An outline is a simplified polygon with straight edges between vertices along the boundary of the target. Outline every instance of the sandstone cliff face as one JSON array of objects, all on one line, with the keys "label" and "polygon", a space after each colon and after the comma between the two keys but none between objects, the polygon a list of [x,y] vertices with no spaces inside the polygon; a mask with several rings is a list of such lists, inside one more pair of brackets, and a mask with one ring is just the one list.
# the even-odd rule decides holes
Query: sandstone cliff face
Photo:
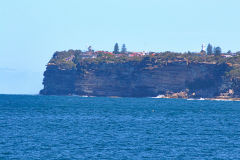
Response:
[{"label": "sandstone cliff face", "polygon": [[39,93],[46,95],[72,95],[105,96],[134,97],[154,97],[158,95],[179,92],[183,91],[194,97],[213,97],[218,96],[222,92],[228,91],[232,86],[232,82],[225,77],[225,73],[228,69],[228,65],[221,65],[201,63],[195,63],[187,64],[187,62],[174,62],[163,64],[158,64],[151,62],[142,61],[138,62],[130,62],[123,63],[100,63],[96,64],[92,63],[86,64],[79,64],[76,69],[68,69],[64,70],[55,65],[51,66],[48,66],[44,74],[44,89]]},{"label": "sandstone cliff face", "polygon": [[76,71],[72,70],[62,70],[57,68],[57,66],[48,66],[46,71],[44,73],[44,79],[43,81],[44,89],[40,91],[40,94],[47,95],[65,95],[74,94],[75,87],[74,85],[75,81]]}]

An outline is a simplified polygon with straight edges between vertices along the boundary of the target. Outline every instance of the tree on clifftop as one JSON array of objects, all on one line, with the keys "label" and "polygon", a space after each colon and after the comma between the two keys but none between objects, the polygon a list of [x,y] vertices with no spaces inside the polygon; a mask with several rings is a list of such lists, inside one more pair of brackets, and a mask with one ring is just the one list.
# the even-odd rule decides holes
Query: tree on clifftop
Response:
[{"label": "tree on clifftop", "polygon": [[232,51],[230,50],[226,53],[228,54],[232,54]]},{"label": "tree on clifftop", "polygon": [[114,47],[114,49],[113,53],[115,54],[119,54],[119,47],[117,42]]},{"label": "tree on clifftop", "polygon": [[209,55],[213,54],[213,46],[209,43],[207,47],[207,54]]},{"label": "tree on clifftop", "polygon": [[125,44],[123,44],[122,47],[121,52],[122,54],[126,54],[127,53],[127,49]]},{"label": "tree on clifftop", "polygon": [[215,49],[214,47],[214,53],[215,55],[219,55],[223,52],[222,51],[220,47],[216,47]]}]

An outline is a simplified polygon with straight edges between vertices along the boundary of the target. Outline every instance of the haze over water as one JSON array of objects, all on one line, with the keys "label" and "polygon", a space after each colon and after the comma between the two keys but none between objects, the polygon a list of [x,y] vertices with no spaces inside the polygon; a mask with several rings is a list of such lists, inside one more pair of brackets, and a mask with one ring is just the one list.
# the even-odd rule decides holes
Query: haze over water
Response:
[{"label": "haze over water", "polygon": [[240,159],[240,102],[196,101],[143,98],[90,98],[59,96],[30,96],[0,95],[0,159],[51,159],[143,159]]}]

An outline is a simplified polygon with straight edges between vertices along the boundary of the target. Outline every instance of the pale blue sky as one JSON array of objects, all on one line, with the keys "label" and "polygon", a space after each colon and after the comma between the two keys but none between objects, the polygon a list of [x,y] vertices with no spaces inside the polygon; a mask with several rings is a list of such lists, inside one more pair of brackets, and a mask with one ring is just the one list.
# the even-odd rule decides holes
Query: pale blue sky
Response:
[{"label": "pale blue sky", "polygon": [[180,52],[189,51],[199,51],[202,43],[206,43],[210,42],[214,45],[222,47],[223,51],[231,50],[236,51],[240,51],[240,14],[239,10],[240,0],[0,0],[0,93],[11,94],[37,94],[43,86],[41,85],[46,64],[49,60],[54,52],[63,50],[74,49],[86,49],[88,45],[92,45],[95,50],[112,50],[114,43],[119,41],[119,44],[126,43],[128,50],[164,51],[168,50]]}]

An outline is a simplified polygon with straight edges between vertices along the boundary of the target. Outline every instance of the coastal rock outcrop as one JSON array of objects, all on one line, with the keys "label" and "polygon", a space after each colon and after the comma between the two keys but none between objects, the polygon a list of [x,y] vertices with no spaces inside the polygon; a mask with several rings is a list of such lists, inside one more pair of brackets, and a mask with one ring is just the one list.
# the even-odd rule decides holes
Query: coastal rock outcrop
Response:
[{"label": "coastal rock outcrop", "polygon": [[176,60],[156,61],[159,59],[147,56],[137,60],[133,59],[126,61],[112,61],[108,59],[101,59],[101,61],[97,61],[92,59],[76,59],[76,55],[70,55],[72,56],[70,61],[65,61],[57,62],[51,59],[44,74],[44,79],[43,81],[44,89],[40,91],[40,94],[47,95],[67,95],[106,96],[129,97],[154,97],[160,95],[172,95],[175,93],[182,93],[176,94],[178,99],[180,95],[187,97],[207,97],[209,98],[219,96],[223,93],[227,93],[230,89],[234,90],[234,81],[227,77],[226,74],[231,68],[226,63],[218,64],[203,62],[195,62],[189,63],[186,59]]}]

